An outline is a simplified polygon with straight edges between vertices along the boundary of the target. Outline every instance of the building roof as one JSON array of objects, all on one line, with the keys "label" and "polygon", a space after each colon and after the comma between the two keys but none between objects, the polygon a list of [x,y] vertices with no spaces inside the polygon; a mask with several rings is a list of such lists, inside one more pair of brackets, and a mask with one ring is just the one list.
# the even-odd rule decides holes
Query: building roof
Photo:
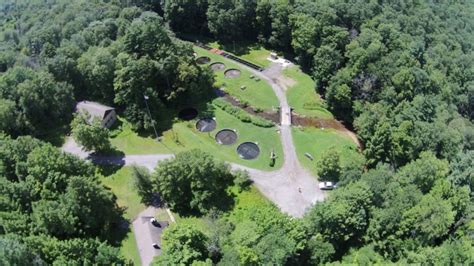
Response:
[{"label": "building roof", "polygon": [[86,101],[82,101],[77,103],[76,107],[76,111],[79,111],[86,112],[92,117],[96,117],[102,119],[104,119],[108,111],[114,110],[114,108],[112,107],[106,106],[96,102]]}]

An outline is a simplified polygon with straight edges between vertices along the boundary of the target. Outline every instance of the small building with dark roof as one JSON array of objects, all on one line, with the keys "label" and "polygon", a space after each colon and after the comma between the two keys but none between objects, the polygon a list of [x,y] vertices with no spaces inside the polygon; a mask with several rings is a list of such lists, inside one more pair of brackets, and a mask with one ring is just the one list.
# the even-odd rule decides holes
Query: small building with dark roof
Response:
[{"label": "small building with dark roof", "polygon": [[90,117],[89,123],[92,123],[93,119],[100,119],[102,127],[110,128],[114,124],[117,119],[116,110],[112,107],[106,106],[96,102],[88,101],[82,101],[77,103],[76,108],[76,112],[80,112],[87,113]]}]

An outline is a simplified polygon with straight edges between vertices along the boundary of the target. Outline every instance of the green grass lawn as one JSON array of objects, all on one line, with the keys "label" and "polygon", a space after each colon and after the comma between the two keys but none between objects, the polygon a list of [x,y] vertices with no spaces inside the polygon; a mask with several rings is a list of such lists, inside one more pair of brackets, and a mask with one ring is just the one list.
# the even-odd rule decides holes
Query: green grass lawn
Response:
[{"label": "green grass lawn", "polygon": [[[200,149],[209,153],[222,160],[238,163],[253,168],[264,170],[274,170],[280,168],[282,164],[282,159],[277,159],[274,167],[269,167],[269,156],[273,148],[278,156],[283,154],[279,135],[276,130],[276,127],[268,128],[259,127],[249,123],[244,123],[235,117],[227,113],[216,107],[214,113],[217,122],[217,126],[215,130],[209,133],[203,133],[196,130],[195,125],[196,121],[182,122],[178,122],[173,125],[173,128],[163,132],[162,142],[157,142],[149,137],[142,137],[133,131],[124,123],[122,131],[114,138],[111,141],[114,146],[126,154],[176,153],[181,151],[193,149]],[[246,141],[258,142],[261,152],[259,157],[254,160],[242,160],[235,151],[239,144]],[[225,128],[235,129],[239,137],[236,143],[232,145],[221,145],[217,144],[214,138],[215,134],[220,130]]]},{"label": "green grass lawn", "polygon": [[141,265],[141,260],[133,231],[131,231],[127,234],[126,238],[122,241],[120,250],[120,254],[125,258],[132,261],[134,266],[135,265]]},{"label": "green grass lawn", "polygon": [[245,44],[243,43],[239,43],[222,45],[215,41],[207,43],[208,46],[226,51],[226,52],[231,53],[239,57],[255,64],[259,65],[263,67],[268,67],[272,62],[266,59],[270,56],[270,51],[266,49],[262,46],[258,44],[254,43]]},{"label": "green grass lawn", "polygon": [[[132,128],[130,124],[122,120],[123,122],[122,127],[116,135],[111,138],[111,144],[116,148],[126,154],[164,154],[171,153],[175,150],[179,148],[173,141],[167,141],[166,137],[163,142],[163,143],[156,141],[156,139],[151,136],[139,136]],[[166,146],[168,145],[172,146],[169,148]]]},{"label": "green grass lawn", "polygon": [[[332,129],[324,129],[324,130],[316,128],[307,127],[305,128],[293,128],[293,142],[295,146],[298,158],[304,167],[310,170],[314,174],[316,175],[317,163],[323,153],[328,150],[335,149],[341,153],[341,163],[343,164],[357,154],[357,146],[350,138]],[[314,157],[314,161],[312,161],[303,154],[307,152],[309,153]]]},{"label": "green grass lawn", "polygon": [[101,181],[106,187],[110,188],[113,193],[117,196],[117,204],[121,207],[125,207],[125,218],[131,220],[135,219],[140,212],[146,208],[145,205],[140,202],[140,198],[137,192],[134,188],[131,167],[123,167],[115,173],[111,175],[107,176],[102,176]]},{"label": "green grass lawn", "polygon": [[[266,82],[262,80],[251,79],[250,77],[253,73],[241,67],[232,61],[221,56],[210,52],[204,49],[195,46],[195,52],[200,56],[207,56],[211,58],[211,63],[216,62],[221,62],[225,64],[227,69],[232,68],[238,69],[242,72],[239,78],[225,78],[224,71],[220,71],[216,72],[216,85],[219,87],[224,87],[226,92],[242,101],[246,102],[253,107],[259,108],[265,110],[270,110],[274,107],[279,106],[279,102],[270,85]],[[241,86],[247,87],[242,91]]]},{"label": "green grass lawn", "polygon": [[[145,209],[145,205],[140,202],[140,198],[133,186],[133,180],[131,176],[131,167],[123,167],[113,174],[106,176],[101,176],[100,181],[107,187],[117,196],[117,203],[120,207],[124,207],[125,209],[124,217],[131,223],[141,211]],[[120,251],[121,255],[127,259],[133,261],[134,265],[139,265],[141,264],[138,250],[132,228],[130,230],[122,241]]]},{"label": "green grass lawn", "polygon": [[289,105],[293,108],[295,112],[302,115],[321,118],[328,119],[333,118],[332,114],[325,108],[325,105],[319,94],[316,93],[315,88],[315,84],[311,77],[305,73],[301,71],[298,66],[294,66],[284,70],[283,73],[286,77],[291,78],[295,82],[294,85],[290,86],[287,92],[287,96]]}]

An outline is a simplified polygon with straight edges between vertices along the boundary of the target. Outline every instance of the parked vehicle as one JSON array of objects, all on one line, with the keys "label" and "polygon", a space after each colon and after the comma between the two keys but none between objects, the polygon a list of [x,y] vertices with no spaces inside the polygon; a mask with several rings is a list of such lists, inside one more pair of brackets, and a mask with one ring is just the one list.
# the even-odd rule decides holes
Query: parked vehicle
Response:
[{"label": "parked vehicle", "polygon": [[151,217],[150,222],[152,225],[157,227],[161,227],[160,223],[154,218],[152,218]]},{"label": "parked vehicle", "polygon": [[322,190],[331,190],[337,187],[337,185],[335,183],[328,181],[324,182],[320,182],[319,184],[319,188]]}]

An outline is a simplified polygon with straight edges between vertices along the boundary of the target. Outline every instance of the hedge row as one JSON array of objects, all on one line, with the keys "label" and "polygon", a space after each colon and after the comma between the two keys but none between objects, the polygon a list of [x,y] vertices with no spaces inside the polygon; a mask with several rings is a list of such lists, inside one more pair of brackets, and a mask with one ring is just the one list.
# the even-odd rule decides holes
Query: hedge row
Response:
[{"label": "hedge row", "polygon": [[223,100],[214,100],[214,105],[218,107],[224,111],[232,115],[240,120],[245,123],[251,123],[257,126],[262,127],[268,128],[274,126],[274,123],[266,119],[257,116],[251,115],[246,112],[240,108],[234,106],[228,103]]}]

